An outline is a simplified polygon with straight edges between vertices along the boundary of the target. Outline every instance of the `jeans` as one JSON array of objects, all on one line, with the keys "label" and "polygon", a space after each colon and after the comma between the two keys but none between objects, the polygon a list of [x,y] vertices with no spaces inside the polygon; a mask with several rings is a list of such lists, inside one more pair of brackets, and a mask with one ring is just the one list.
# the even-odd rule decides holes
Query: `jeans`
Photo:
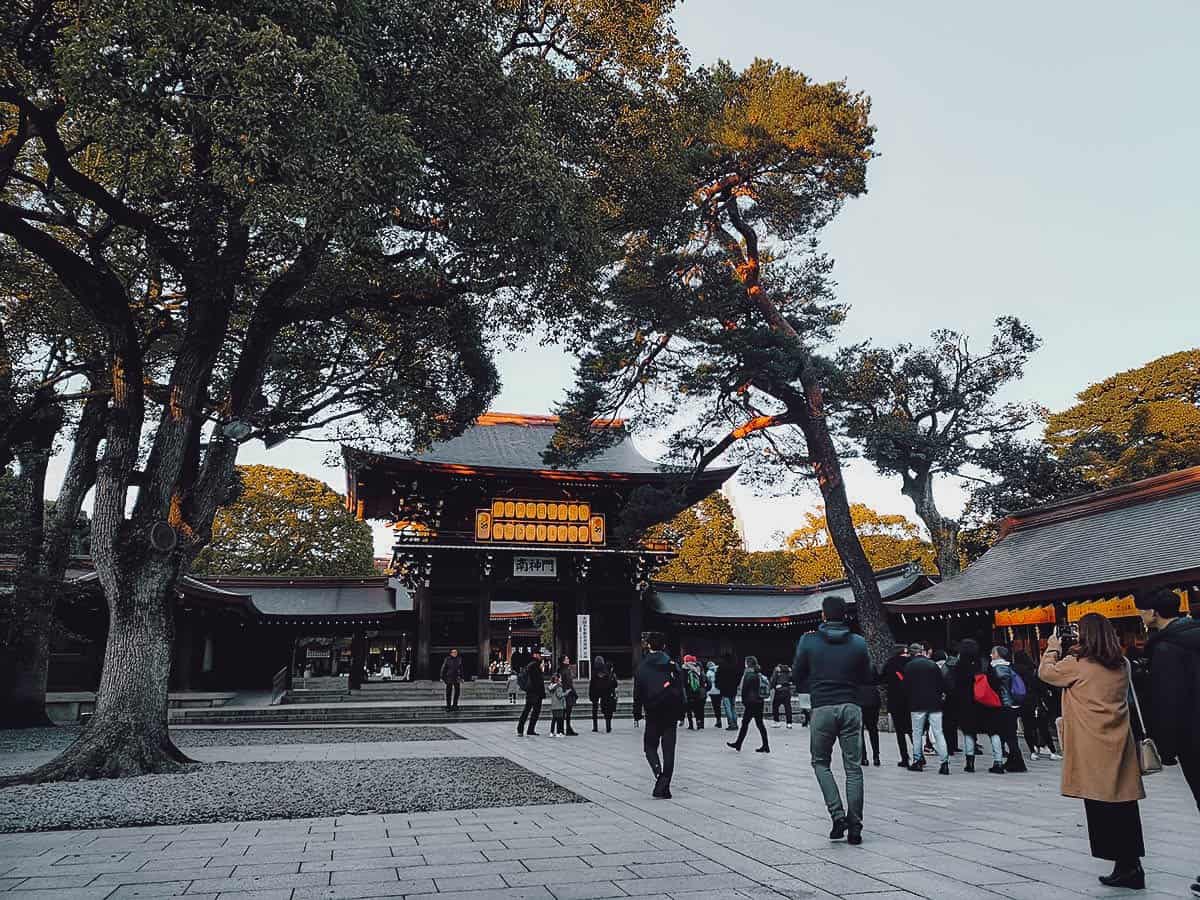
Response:
[{"label": "jeans", "polygon": [[720,728],[722,720],[722,704],[720,695],[708,695],[712,705],[715,727]]},{"label": "jeans", "polygon": [[[645,757],[656,776],[661,775],[663,787],[669,788],[674,765],[678,723],[671,719],[663,719],[647,716],[643,738],[643,746]],[[662,752],[661,763],[659,757],[659,747],[661,743]]]},{"label": "jeans", "polygon": [[965,756],[973,757],[978,754],[979,748],[976,735],[972,733],[970,734],[963,732],[963,748]]},{"label": "jeans", "polygon": [[543,697],[526,694],[524,707],[518,723],[517,734],[524,734],[526,730],[526,721],[528,718],[528,733],[536,734],[536,725],[541,712]]},{"label": "jeans", "polygon": [[782,707],[786,715],[786,724],[791,725],[793,721],[792,704],[791,692],[776,690],[773,695],[772,708],[772,714],[774,722],[779,722],[780,718],[780,708]]},{"label": "jeans", "polygon": [[761,745],[764,749],[769,747],[768,738],[763,719],[764,704],[760,702],[744,702],[744,712],[741,727],[735,743],[740,750],[752,720],[756,725],[761,736]]},{"label": "jeans", "polygon": [[941,762],[946,764],[949,760],[948,750],[942,727],[943,715],[942,711],[913,711],[911,716],[914,739],[913,748],[913,763],[923,762],[923,742],[919,735],[923,735],[927,724],[931,732],[933,745]]},{"label": "jeans", "polygon": [[735,698],[731,697],[722,696],[721,700],[722,710],[726,720],[728,728],[736,728],[737,724],[737,718],[735,709]]},{"label": "jeans", "polygon": [[456,709],[458,705],[460,693],[460,684],[457,682],[445,684],[445,705],[447,710]]},{"label": "jeans", "polygon": [[[862,744],[862,714],[859,705],[846,703],[815,708],[812,713],[810,739],[812,765],[831,818],[836,821],[844,818],[851,833],[861,831],[863,818],[863,776],[861,766]],[[843,806],[838,787],[830,768],[833,746],[836,741],[840,746],[846,783],[846,807]]]}]

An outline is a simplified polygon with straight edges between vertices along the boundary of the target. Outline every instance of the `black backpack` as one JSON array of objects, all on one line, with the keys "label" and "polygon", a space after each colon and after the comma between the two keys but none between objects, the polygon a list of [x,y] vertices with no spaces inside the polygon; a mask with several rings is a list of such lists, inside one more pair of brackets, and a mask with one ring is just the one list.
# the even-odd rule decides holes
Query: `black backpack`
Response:
[{"label": "black backpack", "polygon": [[517,672],[517,680],[518,686],[522,692],[527,692],[529,687],[528,670],[523,667]]},{"label": "black backpack", "polygon": [[648,674],[643,680],[642,705],[648,716],[677,720],[682,716],[686,707],[685,696],[684,679],[677,665],[673,661],[668,672]]}]

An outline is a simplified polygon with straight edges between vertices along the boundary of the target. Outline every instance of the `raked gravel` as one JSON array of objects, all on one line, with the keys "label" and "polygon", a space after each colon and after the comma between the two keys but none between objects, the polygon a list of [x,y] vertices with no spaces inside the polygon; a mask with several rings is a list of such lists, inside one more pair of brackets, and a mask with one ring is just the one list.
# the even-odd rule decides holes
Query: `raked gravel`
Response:
[{"label": "raked gravel", "polygon": [[183,774],[0,788],[0,832],[13,832],[319,817],[366,814],[407,813],[504,806],[586,802],[582,797],[506,759],[494,757],[339,761],[290,761],[282,763],[218,763],[202,765]]},{"label": "raked gravel", "polygon": [[[289,728],[171,728],[172,739],[180,748],[193,747],[353,743],[461,740],[461,736],[448,728],[437,726],[391,726],[385,727]],[[81,731],[78,725],[7,730],[0,730],[0,754],[62,750],[74,741]]]}]

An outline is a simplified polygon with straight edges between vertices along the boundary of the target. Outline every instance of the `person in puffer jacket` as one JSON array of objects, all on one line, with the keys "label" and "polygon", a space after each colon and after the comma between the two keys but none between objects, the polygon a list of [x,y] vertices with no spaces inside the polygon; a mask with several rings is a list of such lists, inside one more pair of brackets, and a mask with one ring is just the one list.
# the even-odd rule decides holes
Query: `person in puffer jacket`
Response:
[{"label": "person in puffer jacket", "polygon": [[721,693],[717,683],[717,676],[718,668],[715,662],[709,661],[706,670],[706,679],[709,687],[707,692],[713,711],[715,726],[719,731],[722,724],[722,712]]}]

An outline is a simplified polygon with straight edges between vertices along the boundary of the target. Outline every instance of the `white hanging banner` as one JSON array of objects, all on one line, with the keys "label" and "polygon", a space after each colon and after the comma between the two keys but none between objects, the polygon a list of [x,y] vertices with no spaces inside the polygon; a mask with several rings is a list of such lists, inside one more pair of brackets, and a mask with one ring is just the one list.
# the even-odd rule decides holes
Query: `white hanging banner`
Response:
[{"label": "white hanging banner", "polygon": [[590,614],[578,614],[577,619],[577,663],[579,678],[590,678],[590,667],[592,656],[591,643]]}]

